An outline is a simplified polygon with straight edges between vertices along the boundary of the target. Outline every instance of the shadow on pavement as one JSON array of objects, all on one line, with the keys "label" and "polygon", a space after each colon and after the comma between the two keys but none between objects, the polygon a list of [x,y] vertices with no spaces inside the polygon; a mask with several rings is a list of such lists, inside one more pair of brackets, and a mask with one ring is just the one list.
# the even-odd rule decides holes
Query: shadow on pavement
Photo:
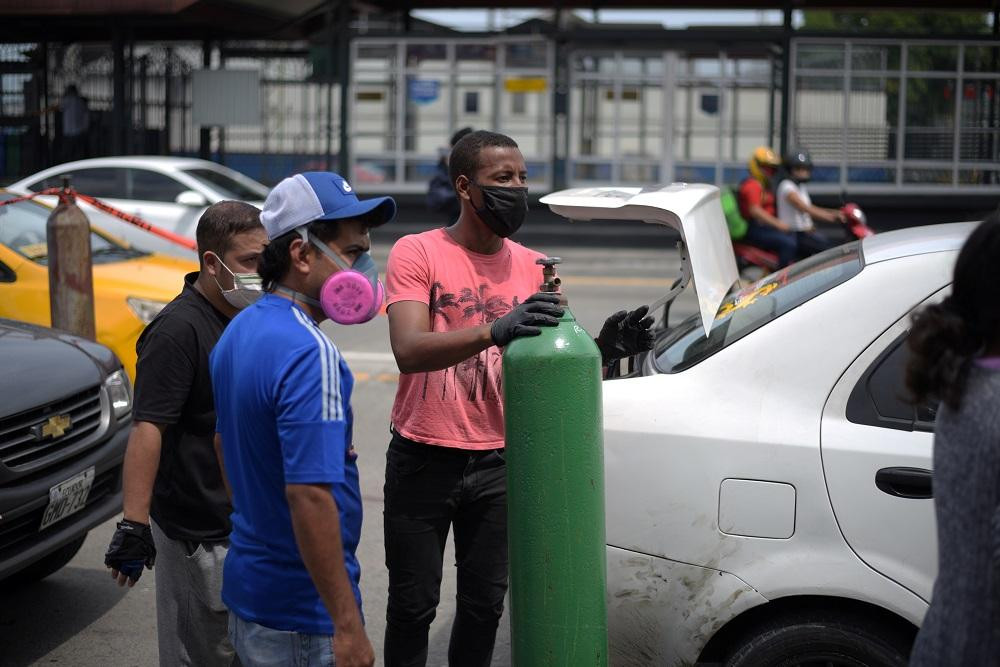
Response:
[{"label": "shadow on pavement", "polygon": [[0,662],[7,667],[15,667],[32,664],[81,632],[101,617],[122,599],[128,590],[109,585],[105,580],[111,576],[103,571],[67,566],[44,580],[20,585],[6,584],[0,587],[0,644],[3,648]]}]

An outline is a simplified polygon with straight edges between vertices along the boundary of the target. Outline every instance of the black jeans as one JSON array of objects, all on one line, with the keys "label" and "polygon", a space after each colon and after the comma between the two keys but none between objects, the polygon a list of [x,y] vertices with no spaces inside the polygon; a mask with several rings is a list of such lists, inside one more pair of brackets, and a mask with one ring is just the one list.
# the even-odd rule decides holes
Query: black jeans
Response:
[{"label": "black jeans", "polygon": [[457,568],[457,608],[449,645],[449,664],[453,667],[486,667],[490,664],[507,584],[508,569],[507,552],[506,472],[503,450],[472,451],[414,443],[394,433],[387,454],[384,519],[386,563],[390,575],[384,654],[386,667],[419,666],[426,665],[429,629],[439,601],[444,550],[450,526],[454,525]]}]

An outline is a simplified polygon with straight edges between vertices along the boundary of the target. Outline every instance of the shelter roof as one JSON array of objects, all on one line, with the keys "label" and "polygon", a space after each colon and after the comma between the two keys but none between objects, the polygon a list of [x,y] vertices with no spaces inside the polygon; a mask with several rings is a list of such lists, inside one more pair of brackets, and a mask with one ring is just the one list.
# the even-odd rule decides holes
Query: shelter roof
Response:
[{"label": "shelter roof", "polygon": [[[293,39],[309,36],[325,28],[330,0],[140,0],[0,0],[0,15],[16,21],[19,39],[78,41],[109,39],[115,26],[127,24],[131,39],[139,40],[202,39],[212,40],[250,38]],[[939,0],[552,0],[548,4],[540,0],[461,0],[353,0],[356,9],[390,13],[418,9],[449,8],[460,4],[464,8],[491,8],[502,4],[503,8],[622,9],[781,9],[789,6],[794,9],[942,9]],[[995,0],[949,0],[948,9],[991,11],[995,10]]]}]

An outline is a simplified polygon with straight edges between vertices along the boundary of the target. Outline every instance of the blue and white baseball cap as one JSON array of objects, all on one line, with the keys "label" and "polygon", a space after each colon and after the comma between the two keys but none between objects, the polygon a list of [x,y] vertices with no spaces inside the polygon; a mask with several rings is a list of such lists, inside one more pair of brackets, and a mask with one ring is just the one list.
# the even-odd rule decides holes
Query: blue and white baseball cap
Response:
[{"label": "blue and white baseball cap", "polygon": [[360,201],[349,183],[341,176],[332,172],[304,172],[284,179],[274,187],[266,198],[260,219],[271,241],[301,226],[317,220],[337,220],[353,218],[364,218],[371,228],[393,220],[398,209],[392,197],[379,197]]}]

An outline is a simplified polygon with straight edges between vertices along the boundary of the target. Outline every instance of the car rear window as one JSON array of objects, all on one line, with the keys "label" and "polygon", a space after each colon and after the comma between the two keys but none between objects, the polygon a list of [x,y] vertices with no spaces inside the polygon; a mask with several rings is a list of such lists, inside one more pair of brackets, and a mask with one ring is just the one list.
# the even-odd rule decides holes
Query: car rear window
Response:
[{"label": "car rear window", "polygon": [[134,200],[170,203],[174,203],[177,197],[188,188],[183,184],[166,175],[147,169],[133,168],[126,171],[128,198]]},{"label": "car rear window", "polygon": [[99,167],[95,168],[81,168],[56,174],[34,184],[28,187],[34,192],[52,188],[62,187],[64,177],[69,177],[69,183],[76,191],[86,195],[103,199],[125,198],[126,194],[123,169],[110,167]]},{"label": "car rear window", "polygon": [[267,189],[252,182],[244,183],[223,173],[210,169],[188,169],[183,172],[202,182],[229,199],[252,201],[265,199],[268,193]]},{"label": "car rear window", "polygon": [[747,287],[731,294],[724,300],[717,314],[709,335],[705,336],[700,316],[693,315],[669,331],[655,346],[653,361],[655,369],[662,373],[677,373],[693,366],[764,325],[808,301],[857,275],[864,266],[859,241],[823,252],[770,275]]}]

